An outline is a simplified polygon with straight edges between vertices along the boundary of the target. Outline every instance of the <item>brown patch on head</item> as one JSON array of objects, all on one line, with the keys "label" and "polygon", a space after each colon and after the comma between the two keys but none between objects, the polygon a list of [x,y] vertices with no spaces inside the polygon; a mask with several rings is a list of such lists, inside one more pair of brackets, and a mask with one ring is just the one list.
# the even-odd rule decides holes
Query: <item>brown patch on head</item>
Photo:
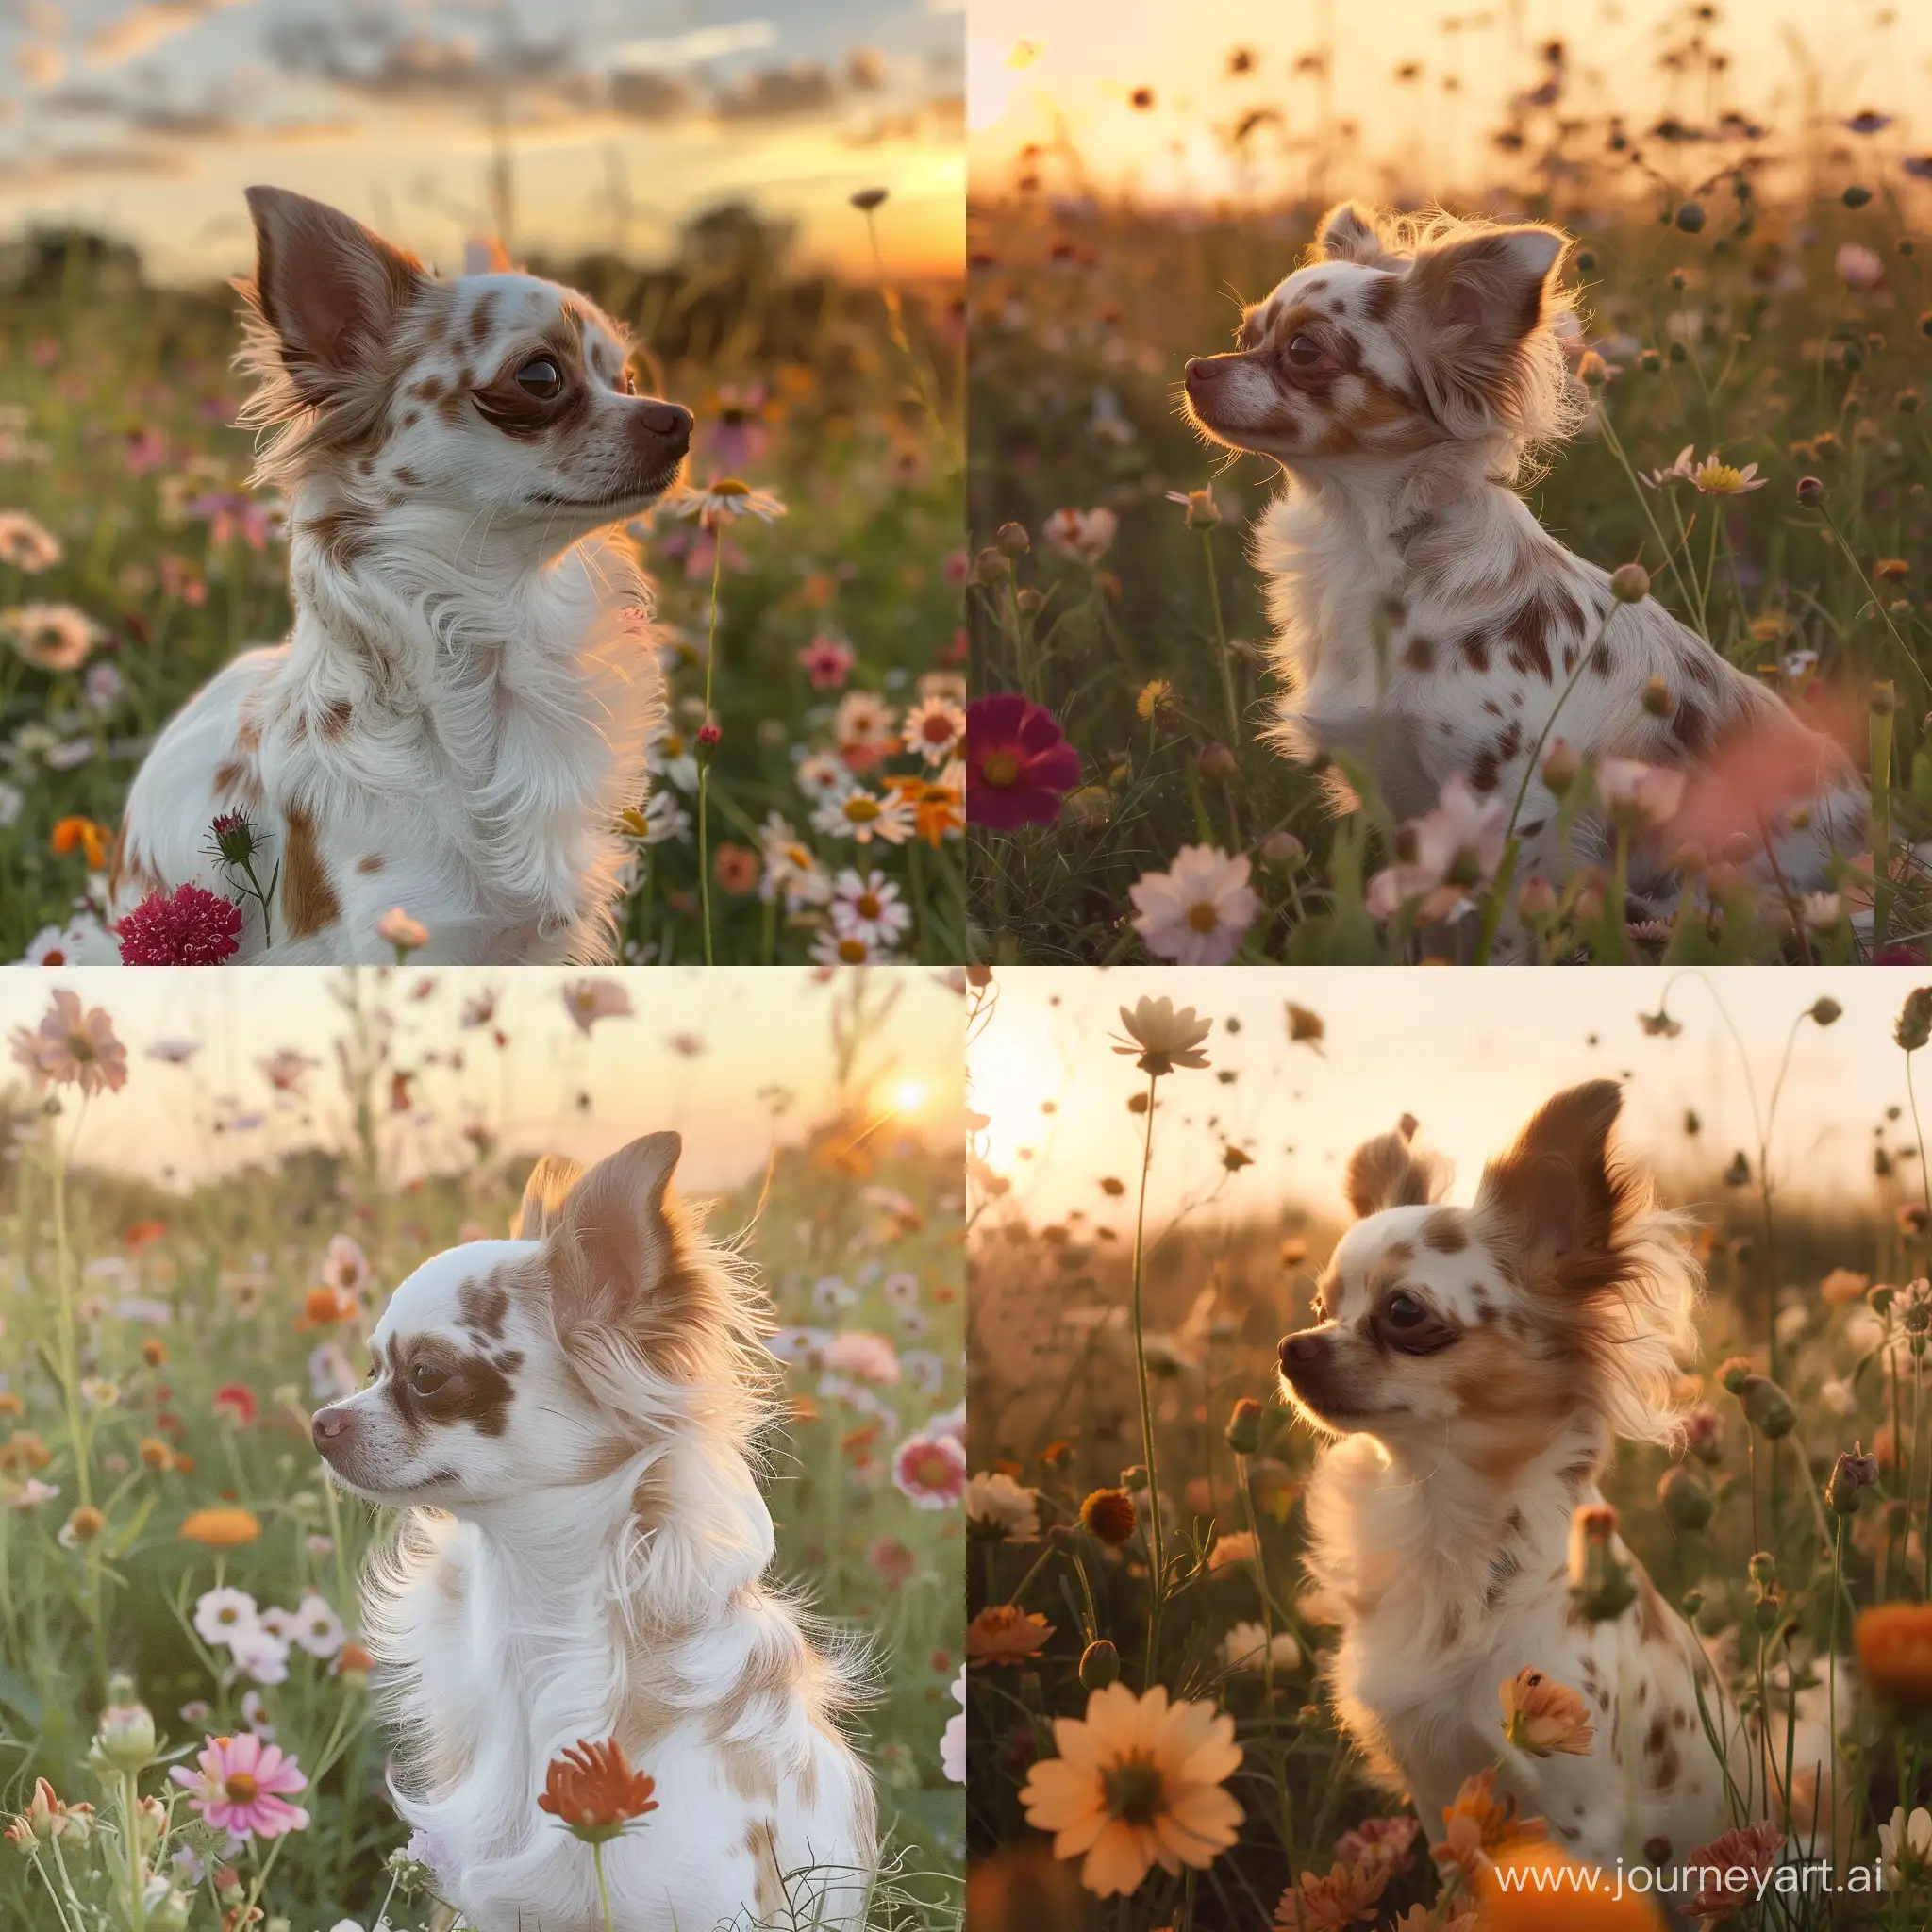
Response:
[{"label": "brown patch on head", "polygon": [[1406,1114],[1393,1131],[1361,1144],[1350,1158],[1344,1179],[1344,1191],[1358,1219],[1395,1206],[1424,1205],[1437,1198],[1447,1184],[1448,1174],[1441,1158],[1412,1145],[1418,1123]]},{"label": "brown patch on head", "polygon": [[1468,1246],[1470,1238],[1465,1215],[1457,1208],[1444,1208],[1439,1209],[1423,1224],[1422,1238],[1424,1244],[1435,1253],[1457,1254]]},{"label": "brown patch on head", "polygon": [[1364,309],[1369,320],[1377,323],[1385,322],[1395,307],[1399,294],[1399,281],[1393,275],[1383,274],[1369,284],[1364,298]]},{"label": "brown patch on head", "polygon": [[490,1275],[464,1283],[458,1292],[458,1324],[478,1341],[500,1341],[504,1335],[510,1304],[509,1292],[499,1272],[492,1272]]},{"label": "brown patch on head", "polygon": [[778,1790],[777,1769],[769,1755],[758,1746],[728,1740],[718,1748],[729,1786],[738,1798],[749,1804],[775,1802]]},{"label": "brown patch on head", "polygon": [[258,808],[264,801],[264,791],[259,771],[252,758],[239,757],[225,760],[216,767],[212,778],[212,796],[217,803],[231,802],[244,808]]},{"label": "brown patch on head", "polygon": [[1472,670],[1480,675],[1487,674],[1490,667],[1490,640],[1485,632],[1472,629],[1462,637],[1457,647],[1462,657]]},{"label": "brown patch on head", "polygon": [[385,869],[386,859],[379,854],[366,854],[358,859],[355,869],[358,874],[366,875],[378,873]]},{"label": "brown patch on head", "polygon": [[1425,638],[1416,637],[1409,640],[1403,653],[1403,659],[1407,668],[1420,673],[1427,673],[1433,669],[1435,658],[1435,645]]},{"label": "brown patch on head", "polygon": [[775,1822],[769,1819],[755,1819],[747,1827],[744,1847],[754,1865],[756,1900],[760,1921],[774,1924],[788,1906],[782,1872],[778,1862]]},{"label": "brown patch on head", "polygon": [[754,1641],[739,1678],[712,1707],[706,1720],[705,1734],[708,1741],[716,1744],[740,1735],[760,1706],[783,1708],[801,1689],[810,1667],[809,1656],[798,1642],[783,1641]]},{"label": "brown patch on head", "polygon": [[317,848],[313,822],[304,808],[291,804],[284,812],[287,829],[278,896],[288,938],[294,941],[325,930],[341,921],[341,902]]},{"label": "brown patch on head", "polygon": [[348,735],[353,717],[352,708],[346,700],[337,699],[327,703],[322,710],[319,728],[322,737],[332,742],[339,742]]}]

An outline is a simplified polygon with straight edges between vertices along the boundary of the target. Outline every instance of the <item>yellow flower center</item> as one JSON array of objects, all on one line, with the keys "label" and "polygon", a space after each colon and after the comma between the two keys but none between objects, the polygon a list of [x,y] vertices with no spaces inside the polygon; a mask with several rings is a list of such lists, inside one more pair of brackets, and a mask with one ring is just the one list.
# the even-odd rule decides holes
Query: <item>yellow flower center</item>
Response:
[{"label": "yellow flower center", "polygon": [[712,483],[708,493],[715,497],[741,498],[748,496],[751,492],[749,486],[740,479],[726,478]]},{"label": "yellow flower center", "polygon": [[876,801],[865,793],[856,793],[845,801],[843,812],[849,823],[858,824],[867,824],[876,819],[880,814],[880,807]]},{"label": "yellow flower center", "polygon": [[238,1771],[229,1774],[225,1784],[225,1790],[229,1800],[238,1804],[250,1804],[257,1798],[259,1790],[257,1779],[249,1773]]},{"label": "yellow flower center", "polygon": [[924,1489],[937,1490],[949,1486],[953,1475],[953,1466],[950,1460],[939,1451],[927,1449],[922,1452],[911,1460],[909,1474],[915,1485]]},{"label": "yellow flower center", "polygon": [[927,742],[938,744],[949,742],[954,733],[950,720],[942,713],[929,714],[923,722],[922,734]]},{"label": "yellow flower center", "polygon": [[981,771],[982,781],[992,787],[1004,789],[1016,784],[1019,774],[1018,759],[1008,752],[996,752],[989,755],[983,761]]},{"label": "yellow flower center", "polygon": [[853,903],[856,911],[868,921],[878,919],[882,909],[882,904],[877,894],[867,891],[858,896]]},{"label": "yellow flower center", "polygon": [[1136,1755],[1123,1760],[1104,1773],[1102,1783],[1108,1807],[1113,1817],[1132,1824],[1146,1825],[1160,1811],[1163,1787],[1160,1770],[1147,1757]]},{"label": "yellow flower center", "polygon": [[684,748],[682,736],[674,732],[666,734],[662,741],[663,755],[668,758],[675,758],[682,755]]},{"label": "yellow flower center", "polygon": [[1204,934],[1213,931],[1219,923],[1216,909],[1213,904],[1208,901],[1197,901],[1190,908],[1187,916],[1187,923],[1193,931]]},{"label": "yellow flower center", "polygon": [[867,950],[863,941],[854,938],[844,938],[840,941],[837,947],[840,962],[854,965],[864,963],[867,956]]},{"label": "yellow flower center", "polygon": [[1742,481],[1741,472],[1734,467],[1711,461],[1702,466],[1693,478],[1699,489],[1708,493],[1736,493]]}]

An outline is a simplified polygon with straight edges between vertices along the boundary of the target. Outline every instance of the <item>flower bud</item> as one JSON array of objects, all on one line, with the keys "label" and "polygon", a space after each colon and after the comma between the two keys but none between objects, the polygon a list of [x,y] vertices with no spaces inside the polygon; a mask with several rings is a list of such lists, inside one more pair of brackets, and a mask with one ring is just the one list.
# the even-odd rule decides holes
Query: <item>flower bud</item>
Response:
[{"label": "flower bud", "polygon": [[1615,1551],[1617,1513],[1606,1504],[1579,1507],[1573,1515],[1569,1557],[1570,1595],[1576,1614],[1589,1624],[1616,1620],[1635,1602],[1639,1592],[1630,1566]]},{"label": "flower bud", "polygon": [[1770,1552],[1760,1551],[1754,1554],[1747,1566],[1747,1573],[1752,1582],[1761,1590],[1774,1586],[1776,1575],[1775,1558]]},{"label": "flower bud", "polygon": [[1236,1400],[1224,1430],[1224,1438],[1231,1450],[1238,1456],[1253,1457],[1259,1448],[1265,1410],[1261,1403],[1252,1398],[1245,1397]]},{"label": "flower bud", "polygon": [[1683,233],[1693,234],[1700,232],[1706,225],[1706,213],[1701,205],[1694,201],[1686,201],[1676,208],[1674,218],[1674,224]]},{"label": "flower bud", "polygon": [[1894,1029],[1894,1042],[1908,1054],[1920,1049],[1932,1038],[1932,987],[1914,989],[1907,996]]},{"label": "flower bud", "polygon": [[1196,764],[1200,776],[1208,783],[1219,784],[1227,783],[1238,772],[1238,762],[1234,753],[1225,745],[1218,742],[1209,742],[1202,747],[1197,756]]},{"label": "flower bud", "polygon": [[1537,875],[1524,880],[1517,891],[1517,909],[1524,919],[1533,921],[1548,918],[1556,911],[1558,901],[1555,887],[1547,880]]},{"label": "flower bud", "polygon": [[1661,676],[1654,676],[1646,681],[1641,697],[1642,708],[1647,714],[1657,719],[1667,719],[1672,713],[1675,706],[1668,685]]},{"label": "flower bud", "polygon": [[998,553],[1009,558],[1017,558],[1030,554],[1030,537],[1023,525],[1009,520],[998,526],[993,539]]},{"label": "flower bud", "polygon": [[994,584],[1008,580],[1012,575],[1010,559],[996,548],[987,547],[980,550],[975,556],[973,570],[974,582],[983,586]]},{"label": "flower bud", "polygon": [[1837,1001],[1827,996],[1821,996],[1807,1011],[1814,1023],[1821,1027],[1829,1027],[1842,1015],[1843,1008]]},{"label": "flower bud", "polygon": [[1695,1470],[1680,1464],[1666,1472],[1658,1484],[1657,1496],[1667,1521],[1673,1528],[1682,1533],[1695,1533],[1707,1525],[1715,1510],[1715,1497],[1707,1482]]},{"label": "flower bud", "polygon": [[1082,1655],[1078,1669],[1079,1680],[1083,1688],[1091,1691],[1102,1690],[1116,1682],[1120,1674],[1119,1658],[1116,1647],[1110,1641],[1100,1639],[1088,1645]]},{"label": "flower bud", "polygon": [[1707,1406],[1700,1406],[1688,1416],[1685,1423],[1686,1445],[1690,1453],[1707,1466],[1715,1466],[1723,1457],[1722,1421],[1716,1411]]},{"label": "flower bud", "polygon": [[1890,716],[1896,710],[1896,694],[1894,686],[1890,681],[1881,680],[1873,682],[1868,698],[1868,709],[1873,716]]},{"label": "flower bud", "polygon": [[1295,835],[1285,830],[1277,830],[1268,835],[1259,847],[1259,856],[1265,868],[1289,877],[1302,869],[1307,858],[1307,847]]},{"label": "flower bud", "polygon": [[1768,1439],[1776,1440],[1789,1434],[1797,1422],[1796,1409],[1783,1390],[1768,1377],[1754,1374],[1746,1378],[1740,1398],[1747,1417]]},{"label": "flower bud", "polygon": [[1801,507],[1814,507],[1821,501],[1824,493],[1824,485],[1821,479],[1812,475],[1800,476],[1795,488],[1796,500]]},{"label": "flower bud", "polygon": [[1650,593],[1651,580],[1648,572],[1639,563],[1629,562],[1619,566],[1611,575],[1609,582],[1613,597],[1619,602],[1628,604],[1641,603]]},{"label": "flower bud", "polygon": [[1840,1516],[1852,1516],[1857,1512],[1863,1490],[1877,1483],[1880,1475],[1879,1466],[1875,1457],[1863,1453],[1860,1444],[1855,1443],[1854,1451],[1842,1453],[1837,1458],[1825,1487],[1825,1499],[1832,1509]]},{"label": "flower bud", "polygon": [[1016,603],[1020,613],[1028,617],[1036,615],[1043,608],[1045,601],[1044,594],[1037,589],[1029,586],[1017,592]]},{"label": "flower bud", "polygon": [[1555,795],[1560,797],[1567,791],[1581,771],[1581,760],[1575,749],[1564,739],[1558,737],[1550,741],[1542,761],[1541,775],[1544,785]]},{"label": "flower bud", "polygon": [[139,1772],[153,1761],[157,1748],[157,1732],[152,1713],[136,1699],[133,1681],[117,1673],[109,1678],[108,1689],[109,1702],[99,1719],[97,1743],[108,1761],[122,1772]]},{"label": "flower bud", "polygon": [[1752,1364],[1746,1357],[1732,1357],[1720,1365],[1715,1374],[1715,1381],[1733,1396],[1740,1396],[1747,1382],[1753,1373]]}]

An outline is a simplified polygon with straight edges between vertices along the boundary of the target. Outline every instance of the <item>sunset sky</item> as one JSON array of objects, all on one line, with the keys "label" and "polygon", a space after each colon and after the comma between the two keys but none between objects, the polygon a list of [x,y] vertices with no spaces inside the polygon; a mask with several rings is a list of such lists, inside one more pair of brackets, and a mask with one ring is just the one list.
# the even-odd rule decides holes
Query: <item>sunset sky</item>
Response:
[{"label": "sunset sky", "polygon": [[[1659,0],[1519,0],[1458,6],[1452,0],[1382,0],[1369,8],[1324,0],[1240,0],[1207,9],[1136,0],[973,0],[968,41],[969,158],[975,190],[1005,187],[1020,146],[1067,136],[1095,185],[1163,203],[1305,189],[1306,156],[1282,157],[1283,143],[1309,147],[1323,127],[1358,126],[1360,160],[1331,152],[1323,192],[1374,197],[1383,192],[1382,163],[1419,199],[1481,187],[1493,151],[1485,146],[1510,95],[1541,81],[1535,50],[1559,36],[1570,51],[1565,110],[1589,114],[1609,106],[1640,131],[1669,107],[1693,121],[1706,108],[1701,86],[1670,96],[1656,59],[1690,10]],[[1838,118],[1870,107],[1900,118],[1879,145],[1892,158],[1929,139],[1911,112],[1932,75],[1932,9],[1853,0],[1761,0],[1747,10],[1721,6],[1715,42],[1732,57],[1732,98],[1783,135],[1799,118],[1811,79],[1822,109]],[[1257,108],[1280,114],[1253,139],[1254,171],[1244,177],[1221,136]],[[1327,43],[1333,47],[1332,92],[1324,105],[1321,79],[1296,63]],[[1252,55],[1249,72],[1231,77],[1227,62],[1237,47]],[[1048,185],[1064,190],[1071,177],[1049,166]],[[1130,96],[1144,87],[1153,107],[1137,110]],[[1683,165],[1704,164],[1709,150],[1690,149]],[[1412,61],[1418,72],[1398,82],[1395,70]]]},{"label": "sunset sky", "polygon": [[332,200],[446,269],[459,262],[463,240],[491,226],[492,121],[507,126],[513,189],[511,246],[552,253],[618,243],[644,258],[666,253],[682,221],[733,196],[797,224],[802,254],[869,273],[864,225],[846,199],[858,188],[889,188],[880,236],[893,272],[958,271],[961,246],[961,0],[750,0],[739,9],[676,0],[15,0],[0,11],[0,233],[36,224],[78,223],[138,242],[158,278],[208,278],[245,267],[250,246],[241,190],[265,180]]},{"label": "sunset sky", "polygon": [[[763,1170],[774,1132],[774,1087],[793,1096],[775,1129],[788,1141],[828,1114],[834,1096],[830,991],[805,969],[654,969],[619,974],[636,1011],[596,1022],[588,1038],[566,1017],[560,990],[583,973],[521,968],[393,974],[380,996],[397,1016],[395,1065],[415,1072],[405,1113],[389,1116],[385,1135],[404,1175],[464,1160],[463,1124],[479,1119],[501,1130],[505,1151],[559,1151],[591,1158],[641,1133],[673,1127],[684,1133],[687,1186],[733,1187]],[[0,1039],[38,1024],[57,986],[106,1009],[128,1050],[129,1080],[118,1093],[94,1098],[82,1126],[77,1158],[167,1180],[193,1180],[295,1145],[345,1145],[348,1112],[333,1053],[346,1021],[330,992],[340,974],[291,967],[244,973],[14,972],[0,974]],[[902,991],[865,1061],[865,1106],[939,1146],[959,1132],[963,1002],[932,973],[908,967],[897,976]],[[315,1059],[293,1098],[279,1097],[259,1064],[284,1048]],[[489,988],[500,997],[487,1026],[460,1027],[462,1004]],[[184,1066],[161,1062],[148,1049],[176,1040],[198,1045]],[[0,1060],[0,1088],[14,1077],[10,1055]],[[422,1000],[409,996],[425,980],[436,990]],[[446,1063],[454,1049],[464,1056],[460,1072]]]},{"label": "sunset sky", "polygon": [[[1458,1201],[1470,1198],[1485,1157],[1507,1142],[1541,1101],[1566,1086],[1593,1077],[1626,1078],[1625,1125],[1633,1149],[1708,1174],[1756,1140],[1738,1055],[1712,994],[1714,987],[1748,1050],[1760,1104],[1768,1099],[1794,1016],[1825,991],[1845,1008],[1829,1030],[1801,1026],[1780,1106],[1773,1178],[1791,1197],[1870,1199],[1873,1130],[1889,1106],[1906,1107],[1905,1061],[1890,1030],[1910,981],[1894,973],[1820,972],[1802,978],[1748,968],[1677,977],[1668,1008],[1683,1028],[1677,1038],[1646,1038],[1636,1016],[1656,1009],[1673,973],[1660,969],[1568,973],[1048,968],[1000,972],[993,1018],[970,1053],[969,1105],[992,1120],[984,1142],[989,1161],[1035,1222],[1108,1208],[1098,1179],[1125,1178],[1130,1191],[1110,1214],[1128,1226],[1143,1124],[1125,1106],[1146,1078],[1110,1049],[1121,1006],[1163,995],[1216,1019],[1208,1071],[1180,1071],[1162,1081],[1149,1216],[1156,1224],[1223,1179],[1222,1149],[1231,1140],[1257,1161],[1225,1182],[1228,1208],[1267,1213],[1291,1201],[1324,1216],[1340,1211],[1341,1168],[1356,1145],[1414,1113],[1424,1139],[1456,1160]],[[1291,999],[1322,1019],[1321,1045],[1290,1044],[1283,1002]],[[1687,1108],[1704,1123],[1697,1144],[1683,1132]]]}]

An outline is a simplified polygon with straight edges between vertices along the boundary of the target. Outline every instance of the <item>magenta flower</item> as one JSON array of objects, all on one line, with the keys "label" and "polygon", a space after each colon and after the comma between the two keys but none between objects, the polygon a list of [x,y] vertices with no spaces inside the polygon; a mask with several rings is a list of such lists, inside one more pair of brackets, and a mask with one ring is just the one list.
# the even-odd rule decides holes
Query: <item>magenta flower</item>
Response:
[{"label": "magenta flower", "polygon": [[798,661],[807,673],[814,689],[822,691],[840,688],[846,681],[855,661],[855,654],[849,646],[835,638],[821,633],[814,636],[807,646],[798,652]]},{"label": "magenta flower", "polygon": [[156,891],[122,917],[117,928],[122,960],[126,965],[219,965],[236,953],[243,918],[240,908],[222,897],[188,882],[170,895]]},{"label": "magenta flower", "polygon": [[293,1758],[250,1732],[235,1737],[211,1737],[198,1757],[199,1774],[181,1765],[172,1768],[171,1778],[191,1791],[190,1807],[214,1827],[267,1840],[308,1826],[308,1810],[285,1802],[286,1796],[305,1790],[308,1781]]},{"label": "magenta flower", "polygon": [[999,693],[974,699],[967,708],[967,797],[969,824],[1008,831],[1024,824],[1052,824],[1058,817],[1062,794],[1079,782],[1078,754],[1065,741],[1052,713],[1015,693]]}]

